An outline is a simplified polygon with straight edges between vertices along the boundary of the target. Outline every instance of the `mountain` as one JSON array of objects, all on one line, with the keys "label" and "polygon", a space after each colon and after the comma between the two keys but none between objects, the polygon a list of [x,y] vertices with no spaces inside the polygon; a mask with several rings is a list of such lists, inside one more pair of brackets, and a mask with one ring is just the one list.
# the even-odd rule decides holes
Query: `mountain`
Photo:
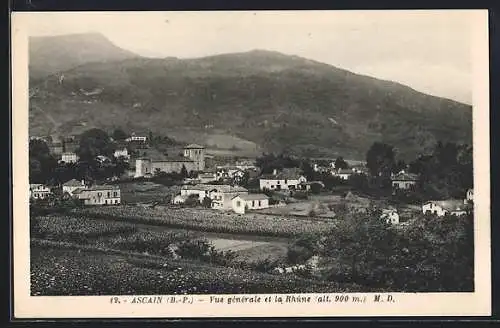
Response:
[{"label": "mountain", "polygon": [[120,60],[137,57],[137,55],[129,51],[120,48],[111,43],[108,39],[101,34],[97,33],[88,33],[86,34],[76,34],[56,36],[30,37],[29,42],[29,66],[30,78],[36,80],[58,72],[64,71],[89,62],[98,62]]},{"label": "mountain", "polygon": [[57,130],[62,133],[75,133],[90,127],[112,128],[120,126],[130,131],[147,131],[189,138],[213,133],[232,136],[249,141],[269,151],[285,151],[308,156],[342,156],[362,160],[373,141],[383,141],[396,146],[402,158],[409,158],[432,147],[437,140],[472,143],[472,110],[470,106],[450,100],[427,95],[400,84],[360,75],[322,63],[295,56],[261,50],[254,51],[190,59],[167,58],[163,59],[133,58],[117,61],[86,64],[64,71],[64,82],[53,75],[30,85],[32,96],[30,104],[30,134],[38,135]]}]

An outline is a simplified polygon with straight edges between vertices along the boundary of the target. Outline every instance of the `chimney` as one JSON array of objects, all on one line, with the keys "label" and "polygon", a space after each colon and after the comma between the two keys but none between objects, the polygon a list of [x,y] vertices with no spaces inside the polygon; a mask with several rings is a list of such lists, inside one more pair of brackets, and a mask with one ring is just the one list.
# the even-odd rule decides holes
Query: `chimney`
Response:
[{"label": "chimney", "polygon": [[277,175],[277,169],[273,169],[273,175]]},{"label": "chimney", "polygon": [[85,181],[83,178],[81,181],[82,186],[85,186]]}]

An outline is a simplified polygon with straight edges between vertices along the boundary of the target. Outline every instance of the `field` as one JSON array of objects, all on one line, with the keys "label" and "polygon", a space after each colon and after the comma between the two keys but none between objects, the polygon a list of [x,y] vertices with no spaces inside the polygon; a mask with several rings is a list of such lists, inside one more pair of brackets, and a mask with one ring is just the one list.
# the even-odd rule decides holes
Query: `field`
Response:
[{"label": "field", "polygon": [[[154,294],[205,293],[254,293],[280,291],[296,292],[310,290],[322,291],[326,290],[339,291],[339,285],[310,280],[293,275],[278,276],[256,271],[251,267],[264,260],[285,260],[288,243],[285,239],[265,237],[254,238],[232,234],[208,233],[110,220],[96,219],[74,216],[53,215],[32,218],[31,263],[32,295],[87,295],[124,294]],[[236,255],[232,261],[222,265],[205,258],[187,258],[176,256],[171,250],[171,245],[179,245],[186,241],[207,240],[221,255],[230,250]]]},{"label": "field", "polygon": [[312,219],[281,216],[274,216],[254,214],[239,215],[229,212],[223,212],[205,209],[176,209],[160,206],[146,208],[140,206],[120,205],[122,206],[98,207],[86,208],[74,210],[74,215],[104,219],[116,220],[153,225],[158,225],[199,231],[253,235],[284,237],[292,237],[307,233],[316,233],[329,232],[336,222],[326,219]]}]

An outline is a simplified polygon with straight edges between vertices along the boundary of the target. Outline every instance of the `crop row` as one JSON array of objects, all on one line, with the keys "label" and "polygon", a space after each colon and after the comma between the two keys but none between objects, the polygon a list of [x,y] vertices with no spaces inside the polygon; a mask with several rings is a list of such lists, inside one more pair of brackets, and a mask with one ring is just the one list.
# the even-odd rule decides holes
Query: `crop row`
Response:
[{"label": "crop row", "polygon": [[132,222],[167,226],[186,229],[211,232],[262,235],[292,237],[306,233],[322,233],[330,231],[333,227],[333,223],[312,221],[290,217],[268,217],[256,215],[247,215],[239,216],[235,214],[219,212],[211,210],[191,209],[147,208],[136,206],[130,206],[124,205],[113,207],[98,207],[79,209],[74,210],[76,214],[102,219],[122,220]]}]

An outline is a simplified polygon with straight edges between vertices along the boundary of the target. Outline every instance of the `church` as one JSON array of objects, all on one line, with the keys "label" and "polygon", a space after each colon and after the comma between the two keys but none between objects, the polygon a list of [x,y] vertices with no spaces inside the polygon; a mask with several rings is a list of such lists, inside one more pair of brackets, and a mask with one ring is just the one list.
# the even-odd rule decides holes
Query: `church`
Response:
[{"label": "church", "polygon": [[179,156],[156,158],[155,159],[146,157],[137,158],[135,166],[135,178],[142,177],[152,176],[155,172],[160,171],[168,173],[176,172],[179,173],[184,165],[188,172],[193,171],[203,171],[205,168],[205,147],[195,144],[191,144],[183,148],[183,156]]}]

